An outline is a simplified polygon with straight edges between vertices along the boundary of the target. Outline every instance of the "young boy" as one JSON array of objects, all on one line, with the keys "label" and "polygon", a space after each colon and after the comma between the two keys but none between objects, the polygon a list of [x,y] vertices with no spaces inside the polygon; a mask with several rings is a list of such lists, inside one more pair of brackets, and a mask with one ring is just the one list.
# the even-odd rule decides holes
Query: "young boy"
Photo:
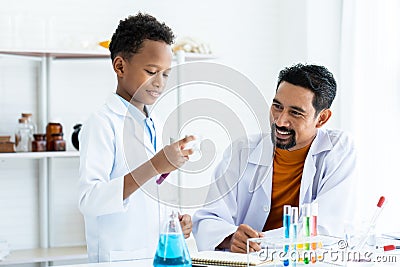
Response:
[{"label": "young boy", "polygon": [[[90,117],[83,127],[80,137],[80,190],[79,209],[84,214],[89,261],[94,262],[116,261],[154,257],[157,245],[159,232],[159,207],[157,199],[157,185],[154,177],[160,174],[171,172],[183,165],[193,151],[184,149],[185,145],[195,138],[190,136],[170,145],[166,146],[157,153],[160,147],[161,137],[160,131],[146,106],[153,104],[162,92],[169,72],[172,58],[171,46],[174,36],[170,28],[149,15],[139,13],[121,21],[112,37],[109,49],[111,53],[113,68],[117,76],[118,83],[116,93],[111,95],[102,108]],[[179,216],[183,232],[186,238],[190,235],[192,224],[190,215]]]}]

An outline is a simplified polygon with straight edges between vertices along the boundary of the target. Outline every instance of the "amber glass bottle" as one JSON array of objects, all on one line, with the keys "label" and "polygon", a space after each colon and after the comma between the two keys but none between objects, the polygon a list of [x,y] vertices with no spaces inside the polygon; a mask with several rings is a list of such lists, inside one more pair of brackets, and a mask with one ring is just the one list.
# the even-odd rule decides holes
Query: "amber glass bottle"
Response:
[{"label": "amber glass bottle", "polygon": [[63,132],[62,129],[62,125],[59,123],[55,123],[51,122],[47,124],[46,131],[46,135],[47,143],[46,145],[47,151],[55,151],[51,149],[52,139],[53,138],[52,135],[54,134],[58,134]]}]

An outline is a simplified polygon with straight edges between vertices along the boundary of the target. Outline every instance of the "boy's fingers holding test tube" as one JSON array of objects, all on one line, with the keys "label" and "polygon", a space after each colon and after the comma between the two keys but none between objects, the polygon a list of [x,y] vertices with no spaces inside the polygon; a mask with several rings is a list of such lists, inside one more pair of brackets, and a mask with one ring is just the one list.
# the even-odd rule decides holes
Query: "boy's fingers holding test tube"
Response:
[{"label": "boy's fingers holding test tube", "polygon": [[162,174],[171,172],[182,166],[189,158],[189,155],[193,154],[193,149],[184,149],[185,145],[191,141],[192,141],[196,138],[193,136],[188,136],[174,143],[167,145],[154,156],[151,160],[151,162],[158,173]]},{"label": "boy's fingers holding test tube", "polygon": [[189,155],[193,154],[193,149],[189,148],[190,149],[185,149],[185,146],[190,142],[195,140],[196,139],[195,136],[191,135],[190,135],[178,141],[178,144],[181,151],[183,155],[186,159],[189,159]]}]

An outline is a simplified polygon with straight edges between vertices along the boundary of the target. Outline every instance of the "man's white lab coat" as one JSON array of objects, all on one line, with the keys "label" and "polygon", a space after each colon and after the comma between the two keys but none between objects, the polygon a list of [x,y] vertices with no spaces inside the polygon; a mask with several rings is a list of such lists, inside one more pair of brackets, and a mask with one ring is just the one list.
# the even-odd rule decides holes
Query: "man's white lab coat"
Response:
[{"label": "man's white lab coat", "polygon": [[[228,236],[235,232],[240,224],[246,224],[261,232],[270,212],[272,186],[273,146],[269,135],[236,141],[225,151],[224,158],[215,171],[215,182],[211,187],[205,207],[198,210],[193,217],[193,232],[199,250],[213,250]],[[300,205],[304,203],[318,202],[319,206],[318,223],[319,233],[342,236],[344,221],[351,221],[355,205],[353,184],[355,173],[356,155],[353,143],[344,132],[319,129],[307,155],[301,181],[299,201]],[[271,235],[283,230],[281,228],[265,233]]]}]

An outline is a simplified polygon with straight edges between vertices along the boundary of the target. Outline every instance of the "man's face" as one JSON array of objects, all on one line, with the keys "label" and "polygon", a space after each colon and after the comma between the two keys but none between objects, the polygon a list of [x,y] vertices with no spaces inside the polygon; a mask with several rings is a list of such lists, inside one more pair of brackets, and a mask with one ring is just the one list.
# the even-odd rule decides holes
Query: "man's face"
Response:
[{"label": "man's face", "polygon": [[170,71],[170,67],[172,59],[172,51],[170,45],[160,41],[145,40],[142,47],[137,54],[133,55],[129,60],[123,60],[123,73],[119,74],[119,79],[117,92],[127,100],[140,109],[142,109],[143,105],[150,105],[154,103],[163,91]]},{"label": "man's face", "polygon": [[283,81],[279,86],[272,104],[270,111],[270,117],[272,134],[271,137],[274,144],[278,148],[290,150],[296,150],[304,147],[310,144],[316,135],[318,126],[319,116],[315,117],[315,110],[312,104],[314,93],[310,90],[303,87],[294,85],[287,82]]}]

